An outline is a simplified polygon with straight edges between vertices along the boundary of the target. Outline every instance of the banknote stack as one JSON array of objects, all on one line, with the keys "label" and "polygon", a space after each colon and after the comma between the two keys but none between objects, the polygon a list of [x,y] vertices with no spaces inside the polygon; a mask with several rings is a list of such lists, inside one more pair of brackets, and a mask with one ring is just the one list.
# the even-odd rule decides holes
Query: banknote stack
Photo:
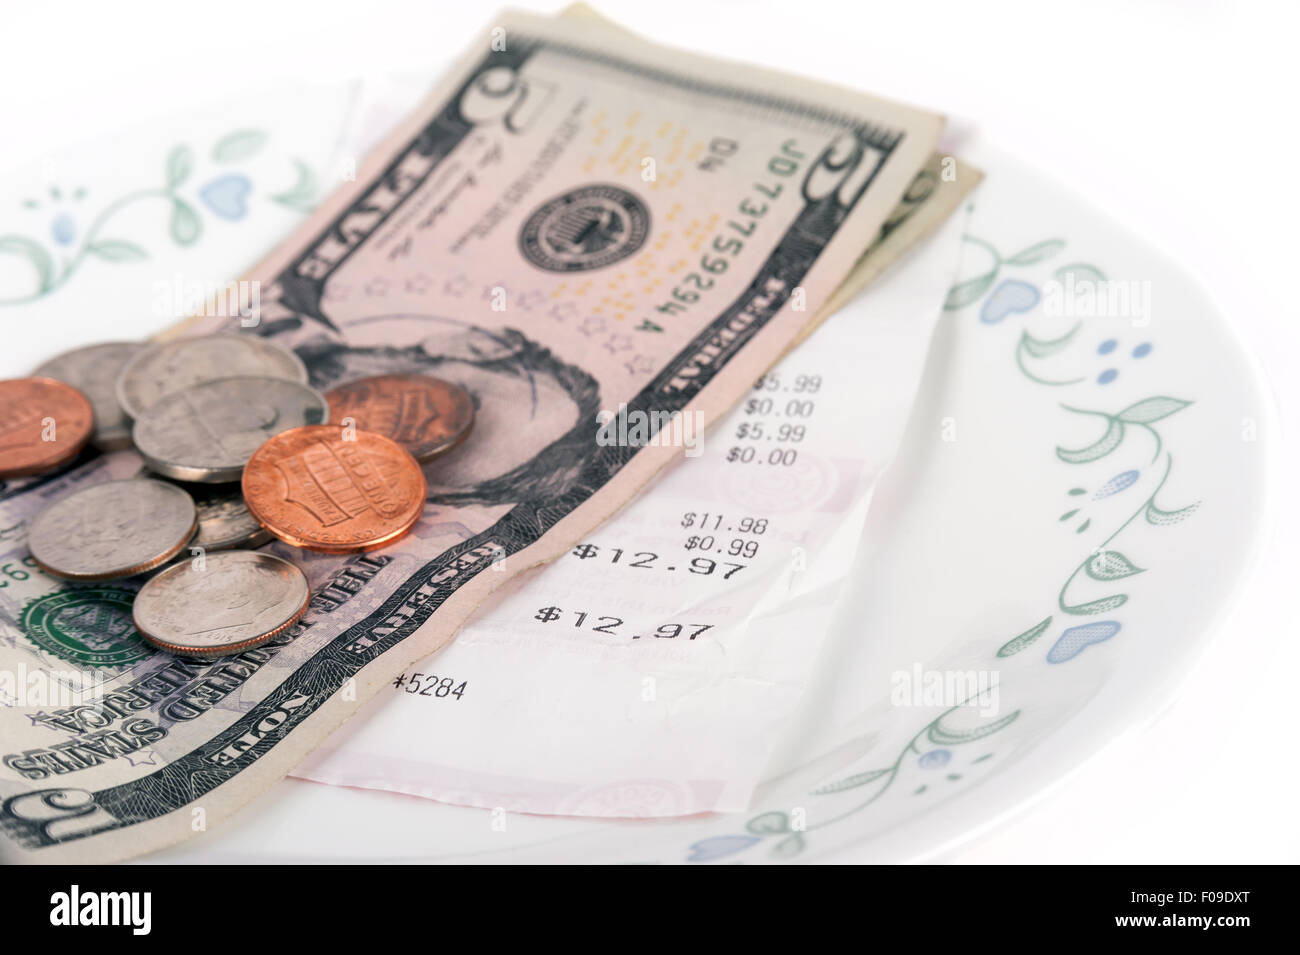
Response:
[{"label": "banknote stack", "polygon": [[[0,855],[32,861],[113,861],[188,838],[197,809],[211,826],[281,778],[407,666],[446,645],[473,610],[518,572],[562,555],[683,454],[667,435],[684,419],[713,424],[781,357],[951,213],[979,175],[936,153],[942,118],[864,94],[658,47],[579,10],[554,18],[501,15],[419,107],[302,228],[251,272],[236,308],[204,312],[148,343],[110,342],[71,350],[0,386],[0,617],[17,623],[0,647],[4,672],[25,674],[0,710]],[[43,681],[66,696],[34,703],[23,687]]]}]

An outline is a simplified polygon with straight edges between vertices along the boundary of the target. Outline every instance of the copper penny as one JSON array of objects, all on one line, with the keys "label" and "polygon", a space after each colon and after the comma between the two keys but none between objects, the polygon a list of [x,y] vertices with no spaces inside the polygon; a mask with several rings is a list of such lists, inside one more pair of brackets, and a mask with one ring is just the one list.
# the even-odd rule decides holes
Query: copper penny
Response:
[{"label": "copper penny", "polygon": [[401,444],[419,461],[424,463],[456,446],[468,433],[474,419],[474,405],[469,393],[462,387],[435,377],[418,374],[392,374],[364,378],[337,386],[326,393],[331,421],[347,425],[345,418],[351,418],[356,428],[381,434]]},{"label": "copper penny", "polygon": [[425,505],[426,483],[418,461],[397,442],[376,433],[336,425],[308,425],[287,430],[268,439],[249,459],[242,475],[242,490],[247,506],[258,522],[276,537],[297,547],[329,553],[347,553],[371,550],[393,542],[408,532],[418,519]]},{"label": "copper penny", "polygon": [[86,445],[94,431],[94,412],[89,400],[76,388],[50,378],[25,378],[0,381],[0,478],[34,475],[56,470],[74,460]]}]

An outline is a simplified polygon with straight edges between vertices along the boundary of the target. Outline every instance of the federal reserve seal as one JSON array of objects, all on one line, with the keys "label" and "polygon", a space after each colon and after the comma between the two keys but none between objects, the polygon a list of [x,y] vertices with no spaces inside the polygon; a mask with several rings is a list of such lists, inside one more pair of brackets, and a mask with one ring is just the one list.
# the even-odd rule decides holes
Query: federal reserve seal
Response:
[{"label": "federal reserve seal", "polygon": [[578,188],[549,200],[531,214],[520,232],[520,249],[530,262],[547,271],[560,272],[595,270],[625,259],[639,250],[648,236],[650,221],[649,209],[637,196],[619,186],[600,184]]},{"label": "federal reserve seal", "polygon": [[133,622],[132,611],[134,591],[112,586],[61,590],[34,599],[23,608],[19,624],[29,640],[42,649],[66,661],[85,666],[124,666],[146,658],[155,651],[142,640]]}]

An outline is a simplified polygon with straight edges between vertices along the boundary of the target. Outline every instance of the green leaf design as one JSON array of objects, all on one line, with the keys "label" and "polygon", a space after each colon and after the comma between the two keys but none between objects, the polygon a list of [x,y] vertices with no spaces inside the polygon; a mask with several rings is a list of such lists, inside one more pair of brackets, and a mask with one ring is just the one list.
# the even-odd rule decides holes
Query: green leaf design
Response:
[{"label": "green leaf design", "polygon": [[147,252],[137,244],[124,240],[104,240],[86,247],[86,252],[110,262],[122,262],[147,258]]},{"label": "green leaf design", "polygon": [[805,849],[805,841],[801,832],[795,832],[772,847],[771,855],[776,858],[785,859],[792,858],[800,854]]},{"label": "green leaf design", "polygon": [[193,167],[193,153],[187,145],[182,144],[173,148],[167,159],[166,170],[166,188],[170,190],[175,189],[187,179]]},{"label": "green leaf design", "polygon": [[254,129],[244,129],[229,133],[216,143],[212,151],[212,157],[215,161],[225,163],[241,160],[250,156],[262,148],[267,138],[267,133]]},{"label": "green leaf design", "polygon": [[1005,259],[1004,264],[1024,266],[1037,263],[1058,253],[1065,248],[1065,241],[1058,239],[1051,239],[1036,243]]},{"label": "green leaf design", "polygon": [[997,276],[997,268],[982,275],[960,282],[952,286],[948,292],[943,308],[947,310],[957,310],[965,307],[982,297],[991,286]]},{"label": "green leaf design", "polygon": [[1108,427],[1100,440],[1082,449],[1068,449],[1058,446],[1056,451],[1057,457],[1068,463],[1079,464],[1097,460],[1109,454],[1122,442],[1125,432],[1124,425],[1116,418],[1107,416]]},{"label": "green leaf design", "polygon": [[304,161],[295,158],[294,162],[297,173],[297,178],[293,186],[283,192],[270,196],[272,201],[300,211],[310,211],[313,207],[317,189],[316,179],[312,171]]},{"label": "green leaf design", "polygon": [[1064,611],[1073,615],[1083,616],[1104,613],[1119,607],[1127,601],[1127,595],[1120,594],[1076,605],[1061,605]]},{"label": "green leaf design", "polygon": [[174,199],[169,226],[169,231],[172,238],[178,245],[187,246],[192,245],[198,238],[202,230],[202,222],[198,214],[193,207],[181,199]]},{"label": "green leaf design", "polygon": [[781,811],[771,811],[759,815],[747,822],[746,829],[754,834],[766,836],[775,835],[788,831],[789,827],[786,814]]},{"label": "green leaf design", "polygon": [[864,785],[890,773],[891,769],[878,769],[854,775],[838,781],[821,786],[811,791],[814,795],[828,795],[844,791]]},{"label": "green leaf design", "polygon": [[1169,526],[1180,522],[1191,516],[1199,507],[1199,501],[1185,507],[1171,511],[1166,511],[1159,508],[1152,502],[1148,503],[1145,512],[1145,517],[1148,523],[1157,526]]},{"label": "green leaf design", "polygon": [[1188,406],[1193,402],[1163,396],[1156,396],[1138,402],[1122,410],[1116,417],[1126,422],[1138,424],[1149,424],[1169,416]]},{"label": "green leaf design", "polygon": [[1088,576],[1100,581],[1107,581],[1120,579],[1144,572],[1143,568],[1137,567],[1122,554],[1116,551],[1102,551],[1092,556],[1088,561],[1085,568]]},{"label": "green leaf design", "polygon": [[965,730],[950,730],[944,727],[942,715],[928,727],[927,735],[931,742],[941,746],[959,745],[981,739],[999,731],[1015,720],[1021,711],[1017,710],[991,723],[987,723]]},{"label": "green leaf design", "polygon": [[1063,336],[1053,339],[1038,339],[1033,337],[1026,331],[1022,333],[1019,346],[1032,357],[1039,359],[1045,358],[1067,347],[1083,323],[1078,323]]},{"label": "green leaf design", "polygon": [[1072,275],[1076,284],[1101,282],[1105,280],[1105,275],[1101,270],[1092,265],[1084,263],[1073,263],[1056,268],[1053,274],[1056,279],[1063,281]]},{"label": "green leaf design", "polygon": [[1053,617],[1049,615],[1044,620],[1005,643],[997,652],[997,657],[1008,657],[1016,654],[1027,648],[1043,634],[1052,622]]},{"label": "green leaf design", "polygon": [[39,292],[46,292],[53,284],[55,267],[52,258],[42,245],[31,239],[20,236],[0,236],[0,254],[16,255],[25,257],[31,265],[36,274]]}]

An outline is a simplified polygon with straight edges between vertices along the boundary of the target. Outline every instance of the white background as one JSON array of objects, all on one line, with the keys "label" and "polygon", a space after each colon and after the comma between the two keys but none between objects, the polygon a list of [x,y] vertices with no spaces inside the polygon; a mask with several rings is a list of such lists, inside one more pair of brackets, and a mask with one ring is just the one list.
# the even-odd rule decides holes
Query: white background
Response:
[{"label": "white background", "polygon": [[[1282,417],[1272,536],[1256,574],[1179,697],[1152,726],[1136,729],[1089,762],[1030,810],[952,855],[959,862],[1244,862],[1300,860],[1300,825],[1295,793],[1300,767],[1295,751],[1300,663],[1297,454],[1290,441],[1300,406],[1300,268],[1296,262],[1300,148],[1294,97],[1300,90],[1300,6],[1293,3],[1053,2],[741,2],[737,0],[596,0],[599,10],[654,40],[827,79],[936,109],[1056,176],[1197,274],[1259,360]],[[461,2],[258,2],[28,3],[6,5],[0,59],[0,170],[40,158],[44,152],[148,119],[288,81],[320,81],[440,67],[490,21],[495,5]],[[520,0],[513,5],[553,13],[562,3]]]}]

